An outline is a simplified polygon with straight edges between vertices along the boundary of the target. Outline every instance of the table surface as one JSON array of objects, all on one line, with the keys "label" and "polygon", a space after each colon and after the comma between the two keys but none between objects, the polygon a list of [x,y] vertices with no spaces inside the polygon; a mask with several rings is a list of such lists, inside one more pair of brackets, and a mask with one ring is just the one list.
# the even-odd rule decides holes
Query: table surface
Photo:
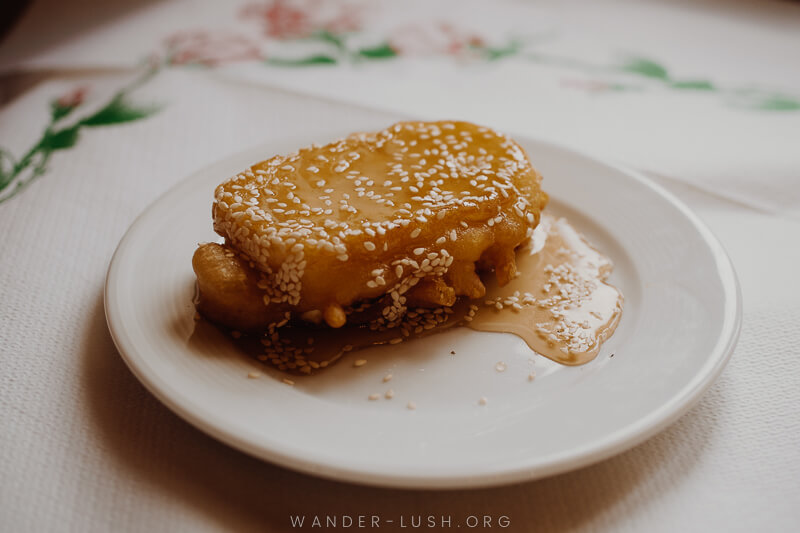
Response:
[{"label": "table surface", "polygon": [[[771,149],[758,150],[769,128],[800,139],[800,112],[754,114],[693,94],[684,102],[673,94],[632,94],[632,114],[664,101],[686,108],[676,120],[682,125],[697,111],[697,128],[711,115],[719,128],[741,123],[753,124],[746,151],[722,143],[705,159],[677,144],[671,160],[661,147],[650,152],[666,165],[655,172],[620,147],[631,133],[609,123],[607,135],[620,137],[619,142],[593,145],[594,134],[557,129],[557,140],[639,167],[690,206],[721,240],[737,269],[745,303],[742,335],[728,367],[695,407],[666,430],[637,447],[593,466],[539,481],[490,489],[442,491],[387,490],[317,479],[248,457],[206,436],[170,412],[143,388],[120,359],[106,327],[102,298],[105,272],[117,242],[139,212],[181,178],[242,148],[311,128],[324,139],[327,131],[370,128],[405,115],[435,116],[428,99],[418,104],[411,81],[385,98],[358,102],[335,87],[346,66],[323,65],[269,80],[240,68],[180,68],[171,64],[126,93],[127,102],[141,113],[113,123],[80,126],[48,154],[46,169],[15,196],[0,203],[0,442],[0,529],[7,531],[293,531],[290,516],[337,516],[340,524],[360,516],[381,518],[383,531],[401,530],[399,520],[451,520],[452,527],[484,515],[511,531],[791,531],[800,525],[800,376],[800,309],[798,288],[800,219],[800,162],[795,152],[770,161]],[[76,124],[75,117],[94,116],[142,71],[134,68],[91,62],[73,65],[38,54],[3,71],[0,118],[1,171],[8,176],[51,123],[51,133]],[[543,136],[538,126],[512,120],[491,103],[459,108],[434,92],[447,112],[477,119],[495,116],[512,132]],[[581,113],[565,116],[574,123],[609,112],[627,121],[621,95],[580,93],[568,97],[586,106]],[[424,59],[365,67],[351,75],[366,83],[381,84],[383,77],[432,68]],[[330,90],[301,88],[310,79],[332,79]],[[736,21],[760,31],[776,20]],[[0,59],[9,57],[7,46],[20,47],[18,35],[0,47]],[[53,101],[67,114],[52,125]],[[796,80],[775,78],[791,90],[800,89]],[[531,102],[530,116],[548,111]],[[757,175],[750,169],[762,163],[766,171]],[[75,43],[68,59],[81,55]],[[663,130],[674,126],[662,115]],[[67,44],[48,49],[51,56]],[[773,62],[794,60],[790,54]]]}]

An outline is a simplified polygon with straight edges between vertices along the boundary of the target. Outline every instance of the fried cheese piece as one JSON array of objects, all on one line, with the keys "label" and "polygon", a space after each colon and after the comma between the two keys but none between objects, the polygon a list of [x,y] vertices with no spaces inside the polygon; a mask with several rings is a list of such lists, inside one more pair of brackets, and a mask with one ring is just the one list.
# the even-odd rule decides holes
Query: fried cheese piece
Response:
[{"label": "fried cheese piece", "polygon": [[[486,291],[475,269],[493,269],[501,286],[515,276],[515,250],[536,227],[548,197],[540,188],[541,176],[534,170],[521,147],[508,137],[470,122],[436,122],[402,122],[375,133],[358,133],[321,147],[312,146],[287,156],[277,156],[256,164],[217,187],[213,207],[214,229],[226,239],[227,250],[198,248],[193,262],[200,286],[200,310],[212,320],[243,329],[253,329],[251,322],[264,321],[263,327],[283,319],[287,311],[308,321],[324,320],[331,328],[345,325],[349,313],[364,302],[381,302],[380,320],[388,325],[400,319],[408,306],[451,306],[458,296],[481,297]],[[213,262],[232,263],[231,250],[247,259],[236,267],[253,270],[256,275],[235,274],[248,280],[247,291],[224,293],[225,268]],[[257,293],[266,311],[253,314],[247,325],[235,324],[246,307],[238,298],[252,297]]]}]

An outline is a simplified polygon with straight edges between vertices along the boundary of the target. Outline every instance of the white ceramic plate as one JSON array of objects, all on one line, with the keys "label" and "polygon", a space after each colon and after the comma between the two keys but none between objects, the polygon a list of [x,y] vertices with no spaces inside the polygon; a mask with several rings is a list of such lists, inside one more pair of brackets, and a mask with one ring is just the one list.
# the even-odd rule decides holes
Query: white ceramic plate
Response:
[{"label": "white ceramic plate", "polygon": [[[628,449],[667,426],[688,409],[719,374],[732,352],[740,326],[740,297],[734,270],[720,245],[696,217],[664,190],[638,175],[548,143],[524,139],[521,143],[545,178],[544,185],[552,199],[549,210],[565,216],[616,263],[611,280],[626,296],[622,321],[595,361],[580,367],[562,367],[533,353],[514,335],[478,332],[460,328],[411,342],[359,351],[317,377],[297,378],[295,387],[281,383],[282,375],[241,354],[227,336],[207,324],[193,321],[194,278],[190,262],[197,243],[217,239],[211,228],[210,209],[214,187],[225,178],[259,160],[323,139],[289,138],[280,143],[257,147],[195,174],[161,197],[137,219],[120,243],[109,268],[105,296],[107,321],[117,347],[136,377],[169,408],[201,430],[245,452],[290,468],[334,479],[386,486],[436,488],[485,486],[533,479],[584,466]],[[368,396],[391,388],[395,398],[369,401]],[[368,359],[365,367],[352,367],[355,358]],[[505,373],[494,370],[499,360],[508,364]],[[263,372],[259,380],[246,377],[253,369]],[[526,379],[532,367],[538,376],[532,383]],[[387,372],[394,376],[390,383],[381,382]],[[406,408],[408,401],[416,402],[416,411]]]}]

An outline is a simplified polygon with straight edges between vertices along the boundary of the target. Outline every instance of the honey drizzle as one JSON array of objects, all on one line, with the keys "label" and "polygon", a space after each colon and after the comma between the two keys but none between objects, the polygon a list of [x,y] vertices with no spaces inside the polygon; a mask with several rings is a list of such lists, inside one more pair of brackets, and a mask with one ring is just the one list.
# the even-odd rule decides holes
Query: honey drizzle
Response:
[{"label": "honey drizzle", "polygon": [[371,329],[365,325],[347,325],[338,329],[289,324],[268,333],[261,338],[243,337],[237,341],[250,353],[256,351],[258,359],[290,373],[310,374],[334,363],[348,352],[382,344],[393,344],[439,332],[454,326],[463,325],[479,331],[512,333],[523,339],[533,351],[564,365],[582,365],[595,358],[603,342],[613,334],[622,313],[623,296],[619,290],[605,282],[613,269],[610,260],[590,245],[567,221],[544,214],[533,236],[517,253],[518,276],[504,287],[499,287],[493,276],[486,276],[487,295],[481,300],[461,300],[451,308],[423,309],[411,310],[397,326],[390,328]]},{"label": "honey drizzle", "polygon": [[[603,342],[614,333],[622,312],[623,296],[619,290],[605,282],[613,267],[610,260],[589,244],[566,220],[544,215],[532,238],[525,247],[517,252],[517,267],[521,275],[503,287],[498,287],[494,279],[487,280],[487,294],[484,303],[467,324],[472,329],[483,331],[512,333],[522,338],[534,351],[559,363],[567,365],[585,364],[596,357]],[[491,305],[491,301],[500,302],[501,308]]]}]

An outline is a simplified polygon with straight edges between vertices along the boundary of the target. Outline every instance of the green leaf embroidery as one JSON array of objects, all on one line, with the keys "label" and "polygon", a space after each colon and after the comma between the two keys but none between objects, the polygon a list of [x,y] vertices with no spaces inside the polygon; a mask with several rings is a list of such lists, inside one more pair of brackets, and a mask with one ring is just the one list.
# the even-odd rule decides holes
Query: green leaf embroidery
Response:
[{"label": "green leaf embroidery", "polygon": [[72,112],[75,108],[75,106],[64,106],[59,104],[58,100],[51,101],[51,113],[52,121],[55,122],[66,116]]},{"label": "green leaf embroidery", "polygon": [[343,50],[346,47],[342,38],[326,30],[322,30],[314,33],[311,37],[313,39],[318,39],[322,41],[327,42],[332,44],[338,48]]},{"label": "green leaf embroidery", "polygon": [[137,120],[148,117],[158,111],[158,107],[136,107],[125,101],[123,97],[118,96],[113,99],[104,107],[92,115],[80,121],[79,125],[92,127],[123,123]]},{"label": "green leaf embroidery", "polygon": [[158,111],[159,107],[135,107],[125,100],[127,94],[148,81],[159,71],[160,66],[149,66],[139,77],[116,93],[107,105],[92,115],[68,127],[58,130],[53,129],[56,123],[82,104],[84,89],[80,89],[63,99],[50,102],[50,121],[39,140],[17,161],[6,151],[0,147],[0,204],[9,200],[25,189],[34,181],[46,173],[48,162],[53,152],[73,147],[78,142],[80,129],[85,126],[89,127],[109,125],[133,121],[150,116]]},{"label": "green leaf embroidery", "polygon": [[15,162],[13,156],[7,151],[0,148],[0,191],[8,185],[14,177]]},{"label": "green leaf embroidery", "polygon": [[291,67],[327,64],[336,64],[337,60],[331,56],[323,55],[315,55],[310,57],[295,59],[273,58],[267,59],[266,63],[269,64],[279,66],[287,66]]},{"label": "green leaf embroidery", "polygon": [[670,83],[670,87],[677,89],[695,90],[708,91],[713,91],[717,88],[710,82],[706,80],[683,80],[681,81],[675,81]]},{"label": "green leaf embroidery", "polygon": [[[12,198],[25,189],[34,181],[45,173],[50,156],[52,152],[47,150],[41,150],[37,147],[36,149],[29,152],[20,162],[15,165],[11,178],[0,186],[0,204]],[[20,173],[30,167],[28,174],[20,178]]]},{"label": "green leaf embroidery", "polygon": [[757,88],[747,88],[743,89],[729,90],[724,93],[730,105],[737,107],[762,111],[781,111],[795,112],[800,111],[800,97],[788,94],[762,90]]},{"label": "green leaf embroidery", "polygon": [[521,46],[518,40],[512,40],[507,46],[495,48],[489,47],[484,47],[472,45],[470,47],[484,53],[488,61],[495,61],[507,57],[515,55],[520,51]]},{"label": "green leaf embroidery", "polygon": [[669,78],[667,70],[662,66],[654,61],[643,58],[635,58],[622,65],[621,70],[627,72],[655,79],[668,80]]},{"label": "green leaf embroidery", "polygon": [[384,44],[369,48],[363,48],[358,51],[358,54],[363,57],[371,59],[384,59],[396,57],[398,55],[393,48],[387,43],[382,43]]},{"label": "green leaf embroidery", "polygon": [[795,111],[800,110],[800,101],[799,99],[784,95],[771,95],[760,101],[756,106],[757,109],[772,111]]},{"label": "green leaf embroidery", "polygon": [[78,139],[79,125],[77,125],[67,128],[54,132],[47,132],[40,142],[40,146],[42,150],[48,152],[70,148],[75,145]]}]

